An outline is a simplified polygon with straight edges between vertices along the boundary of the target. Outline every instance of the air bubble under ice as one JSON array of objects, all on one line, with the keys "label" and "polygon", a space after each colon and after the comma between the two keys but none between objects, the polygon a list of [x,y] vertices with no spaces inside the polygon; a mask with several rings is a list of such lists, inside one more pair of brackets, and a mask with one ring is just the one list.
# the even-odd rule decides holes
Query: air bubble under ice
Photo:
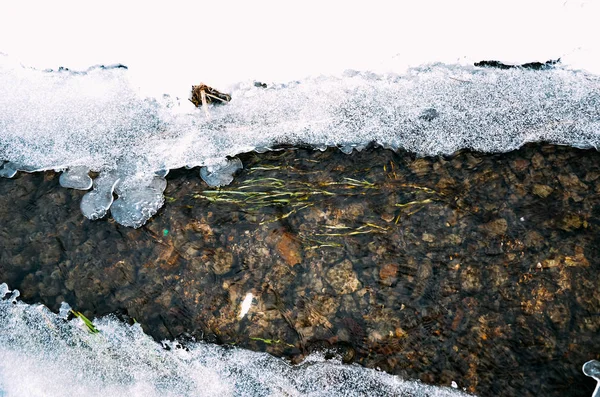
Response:
[{"label": "air bubble under ice", "polygon": [[165,349],[145,334],[139,324],[130,326],[110,317],[93,321],[100,333],[91,334],[80,319],[65,320],[70,306],[62,305],[60,314],[55,314],[42,305],[29,305],[16,300],[14,296],[2,297],[9,292],[6,284],[0,284],[0,395],[15,397],[49,397],[69,395],[102,396],[184,397],[223,396],[359,396],[366,395],[389,396],[435,396],[446,397],[467,395],[448,387],[435,387],[412,381],[405,381],[389,374],[352,365],[344,365],[335,360],[327,360],[313,353],[303,364],[293,366],[281,359],[265,354],[201,343],[189,343],[184,350],[178,342],[163,342],[169,349]]},{"label": "air bubble under ice", "polygon": [[[270,84],[268,88],[258,88],[251,82],[220,88],[232,94],[232,101],[224,106],[210,108],[210,120],[202,110],[168,97],[144,98],[129,83],[128,70],[121,68],[92,68],[79,74],[66,71],[46,72],[15,65],[8,56],[0,56],[0,160],[6,161],[0,173],[10,177],[16,169],[30,171],[80,167],[129,182],[123,190],[116,214],[127,213],[130,225],[139,226],[163,204],[148,184],[149,178],[175,168],[200,166],[202,177],[216,187],[229,182],[233,171],[226,167],[221,175],[215,165],[239,154],[255,150],[263,151],[282,145],[307,145],[320,150],[335,146],[348,153],[372,142],[394,150],[402,148],[420,155],[450,154],[465,147],[485,152],[507,152],[529,142],[544,141],[584,148],[598,148],[600,144],[600,77],[588,73],[559,67],[537,71],[516,68],[507,70],[469,66],[434,64],[412,69],[402,75],[349,72],[341,76],[321,76],[284,84]],[[94,190],[85,197],[81,207],[87,218],[96,219],[107,213],[113,199],[111,184],[95,183]],[[145,214],[133,215],[138,209]]]}]

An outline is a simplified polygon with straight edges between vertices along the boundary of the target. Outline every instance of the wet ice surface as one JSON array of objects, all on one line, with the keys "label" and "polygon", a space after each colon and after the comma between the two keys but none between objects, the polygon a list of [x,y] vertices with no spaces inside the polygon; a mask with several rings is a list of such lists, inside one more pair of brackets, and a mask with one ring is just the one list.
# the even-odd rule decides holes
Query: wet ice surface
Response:
[{"label": "wet ice surface", "polygon": [[[117,221],[130,226],[139,227],[162,206],[162,198],[151,184],[155,173],[174,168],[202,166],[201,175],[209,185],[218,186],[228,183],[236,166],[221,167],[227,158],[257,149],[262,151],[281,145],[308,145],[317,149],[335,145],[346,153],[372,142],[394,149],[401,148],[423,155],[450,154],[464,147],[487,152],[507,152],[532,141],[544,141],[586,148],[599,146],[600,78],[581,72],[558,68],[540,71],[517,69],[506,70],[438,64],[412,69],[404,75],[350,72],[338,77],[319,77],[263,88],[245,82],[231,88],[232,102],[226,106],[210,108],[211,118],[207,119],[202,111],[170,98],[143,98],[130,86],[127,69],[95,67],[80,73],[66,71],[48,72],[25,68],[0,55],[0,159],[8,161],[0,171],[1,176],[12,177],[16,169],[29,171],[81,167],[100,173],[100,177],[111,172],[122,184]],[[96,184],[95,191],[101,202],[90,196],[92,210],[83,212],[91,219],[104,216],[112,198],[111,184]],[[66,171],[75,178],[77,171]]]},{"label": "wet ice surface", "polygon": [[230,160],[228,158],[221,162],[215,164],[202,167],[200,171],[200,176],[209,186],[216,187],[224,186],[230,184],[233,180],[234,173],[243,168],[242,162],[237,157]]},{"label": "wet ice surface", "polygon": [[600,362],[596,360],[591,360],[584,364],[582,369],[585,375],[591,377],[597,381],[598,383],[591,397],[600,397]]},{"label": "wet ice surface", "polygon": [[88,190],[92,187],[93,183],[92,178],[88,174],[90,170],[86,167],[72,167],[61,174],[59,181],[61,186],[68,188],[80,190]]},{"label": "wet ice surface", "polygon": [[166,180],[161,177],[155,176],[149,181],[140,186],[137,182],[132,188],[128,188],[127,183],[116,184],[116,192],[119,197],[113,204],[111,208],[111,213],[116,222],[125,226],[137,228],[141,226],[162,207],[164,200],[163,193],[167,184]]},{"label": "wet ice surface", "polygon": [[[44,306],[23,304],[10,292],[5,284],[0,284],[0,394],[17,397],[77,395],[98,396],[114,395],[151,396],[356,396],[367,395],[390,396],[459,396],[464,394],[452,389],[424,385],[418,382],[405,381],[385,373],[348,365],[313,354],[300,365],[292,366],[280,359],[264,354],[200,343],[190,343],[184,348],[176,342],[164,342],[162,347],[144,334],[139,324],[128,326],[112,318],[97,319],[94,324],[100,332],[91,334],[80,319],[66,321],[69,305],[63,305],[58,316]],[[22,381],[25,374],[28,382]]]},{"label": "wet ice surface", "polygon": [[0,166],[0,177],[11,178],[15,176],[17,172],[18,165],[15,164],[10,162],[7,162]]},{"label": "wet ice surface", "polygon": [[105,172],[97,178],[93,183],[94,189],[83,196],[80,207],[84,216],[91,220],[96,220],[105,216],[114,200],[113,193],[116,185],[119,181],[118,177],[112,172]]}]

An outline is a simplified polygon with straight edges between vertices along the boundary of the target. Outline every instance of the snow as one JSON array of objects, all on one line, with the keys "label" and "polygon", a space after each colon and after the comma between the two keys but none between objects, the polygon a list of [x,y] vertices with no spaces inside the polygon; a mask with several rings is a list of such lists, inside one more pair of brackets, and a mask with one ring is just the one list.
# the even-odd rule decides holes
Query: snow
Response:
[{"label": "snow", "polygon": [[[249,81],[240,83],[230,91],[233,99],[226,105],[209,107],[210,117],[187,102],[170,97],[144,97],[130,84],[129,70],[118,67],[94,67],[81,72],[64,71],[41,71],[20,66],[7,56],[0,56],[0,159],[7,161],[0,173],[10,178],[16,169],[29,172],[48,169],[67,170],[67,175],[74,173],[85,182],[86,169],[101,172],[93,191],[82,200],[82,211],[90,219],[102,218],[111,205],[114,191],[119,197],[115,202],[113,218],[125,226],[140,227],[163,205],[164,175],[169,169],[202,166],[201,176],[211,187],[231,183],[234,173],[244,165],[234,156],[254,150],[264,151],[282,144],[311,146],[315,148],[338,147],[347,154],[372,142],[393,149],[401,148],[423,155],[450,154],[465,147],[488,152],[503,152],[513,150],[528,142],[544,141],[584,148],[600,148],[600,77],[561,66],[539,71],[516,68],[505,70],[470,66],[432,64],[410,69],[404,74],[379,74],[368,72],[348,71],[339,76],[320,76],[260,87]],[[72,187],[89,188],[88,182]]]},{"label": "snow", "polygon": [[335,74],[347,69],[370,70],[380,73],[392,71],[400,73],[408,67],[434,62],[471,64],[482,59],[492,59],[520,63],[560,58],[575,68],[584,68],[591,72],[600,73],[600,46],[595,29],[600,3],[593,0],[511,0],[484,2],[475,0],[394,2],[382,0],[358,2],[308,0],[292,4],[275,0],[252,2],[197,2],[187,1],[172,3],[110,0],[94,3],[70,0],[59,3],[26,0],[0,5],[0,51],[15,57],[25,64],[44,69],[64,66],[75,69],[84,69],[91,65],[122,63],[130,67],[138,85],[155,96],[166,92],[182,97],[190,86],[201,81],[213,86],[224,87],[236,82],[253,79],[267,82],[300,79],[317,74]]}]

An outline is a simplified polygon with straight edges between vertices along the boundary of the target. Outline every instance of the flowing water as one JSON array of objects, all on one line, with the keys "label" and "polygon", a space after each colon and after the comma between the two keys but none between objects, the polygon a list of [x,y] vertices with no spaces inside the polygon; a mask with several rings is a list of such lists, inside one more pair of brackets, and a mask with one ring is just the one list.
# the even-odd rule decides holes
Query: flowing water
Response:
[{"label": "flowing water", "polygon": [[[455,395],[457,389],[481,395],[591,395],[595,385],[580,369],[586,361],[600,358],[600,265],[599,258],[600,160],[598,154],[600,97],[598,76],[557,66],[541,70],[488,68],[437,64],[413,69],[403,76],[352,72],[265,87],[248,81],[233,89],[231,104],[209,108],[209,117],[178,98],[145,99],[131,88],[126,67],[96,67],[82,72],[33,70],[0,57],[0,159],[4,161],[0,183],[0,280],[7,283],[0,306],[0,395],[128,394],[170,395]],[[8,295],[7,287],[21,292],[19,298]],[[22,373],[36,373],[30,381],[22,381]],[[84,318],[100,318],[87,328]]]}]

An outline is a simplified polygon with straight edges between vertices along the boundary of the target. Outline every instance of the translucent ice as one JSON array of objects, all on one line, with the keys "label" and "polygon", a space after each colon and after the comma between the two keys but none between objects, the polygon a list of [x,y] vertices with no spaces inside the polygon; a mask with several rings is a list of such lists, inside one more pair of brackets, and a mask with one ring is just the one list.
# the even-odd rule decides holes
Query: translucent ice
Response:
[{"label": "translucent ice", "polygon": [[[583,72],[557,67],[537,71],[515,68],[505,70],[481,67],[434,64],[412,69],[402,75],[349,72],[341,76],[321,76],[283,84],[269,84],[267,88],[255,87],[252,82],[239,84],[226,91],[232,94],[232,101],[226,105],[210,109],[210,120],[191,104],[166,97],[144,99],[130,86],[127,69],[98,67],[76,73],[68,71],[46,72],[25,68],[0,55],[0,160],[8,161],[0,171],[9,177],[17,170],[69,169],[76,166],[99,172],[101,178],[110,171],[120,180],[139,180],[139,174],[162,175],[169,169],[201,166],[201,177],[214,187],[229,183],[240,162],[234,160],[221,164],[214,161],[254,150],[262,151],[282,145],[307,145],[320,150],[335,146],[348,153],[372,142],[395,150],[401,148],[423,155],[449,154],[465,147],[486,152],[503,152],[515,149],[528,142],[541,141],[587,148],[600,148],[600,77]],[[141,183],[124,187],[115,212],[119,220],[138,225],[147,215],[132,215],[134,211],[155,212],[162,202]],[[91,220],[103,216],[112,202],[110,188],[96,188],[85,196],[82,210]]]},{"label": "translucent ice", "polygon": [[591,397],[600,397],[600,362],[596,360],[587,361],[583,366],[582,370],[585,375],[593,378],[598,382],[594,391]]},{"label": "translucent ice", "polygon": [[92,187],[93,183],[92,179],[89,175],[89,169],[86,167],[72,167],[62,173],[59,179],[60,185],[66,188],[70,188],[80,190],[88,190]]},{"label": "translucent ice", "polygon": [[17,165],[11,162],[7,162],[0,166],[0,177],[8,178],[12,178],[16,175],[18,167]]},{"label": "translucent ice", "polygon": [[[455,389],[425,385],[419,382],[407,381],[385,373],[325,359],[318,355],[312,355],[303,363],[296,366],[269,355],[202,343],[189,343],[184,350],[178,342],[162,342],[166,349],[144,334],[139,324],[129,326],[110,317],[92,320],[99,333],[91,333],[76,320],[66,321],[64,317],[53,313],[41,305],[29,305],[0,298],[0,395],[16,397],[79,395],[90,396],[194,397],[215,396],[364,396],[436,396],[445,397],[466,395]],[[9,289],[5,285],[0,285],[0,292]]]},{"label": "translucent ice", "polygon": [[365,144],[347,144],[339,147],[340,151],[341,151],[346,154],[350,154],[355,150],[359,152],[365,149],[367,145]]},{"label": "translucent ice", "polygon": [[111,212],[112,216],[119,224],[130,227],[138,228],[145,224],[164,204],[164,198],[163,193],[167,184],[165,179],[160,177],[156,176],[145,186],[136,186],[135,189],[116,189],[119,196],[111,206]]},{"label": "translucent ice", "polygon": [[60,307],[59,310],[58,317],[59,317],[66,320],[68,317],[72,309],[71,308],[69,304],[65,302],[62,302]]},{"label": "translucent ice", "polygon": [[233,181],[233,175],[239,170],[243,168],[242,162],[237,157],[232,159],[225,159],[216,163],[200,168],[200,176],[209,186],[216,187],[228,185]]},{"label": "translucent ice", "polygon": [[113,193],[119,180],[114,172],[105,172],[93,181],[94,189],[83,196],[80,206],[82,212],[84,216],[91,220],[96,220],[105,216],[114,200]]}]

